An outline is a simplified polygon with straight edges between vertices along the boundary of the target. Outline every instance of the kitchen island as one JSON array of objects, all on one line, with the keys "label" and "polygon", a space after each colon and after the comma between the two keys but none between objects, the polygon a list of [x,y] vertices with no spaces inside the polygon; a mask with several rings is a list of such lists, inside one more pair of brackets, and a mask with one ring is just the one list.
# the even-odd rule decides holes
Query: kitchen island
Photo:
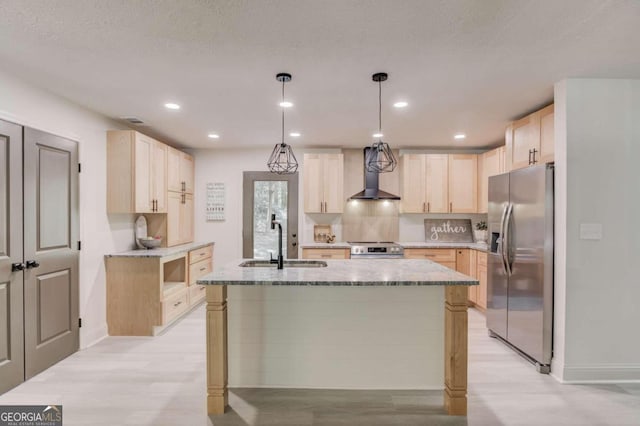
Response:
[{"label": "kitchen island", "polygon": [[201,277],[196,283],[208,286],[206,291],[207,307],[207,408],[209,414],[223,414],[228,403],[227,376],[227,286],[247,286],[368,287],[377,286],[398,287],[397,292],[408,286],[433,286],[434,298],[444,299],[444,401],[447,412],[453,415],[466,415],[467,405],[466,393],[467,383],[467,302],[468,286],[477,285],[478,281],[428,260],[360,259],[356,260],[326,260],[326,266],[312,267],[303,261],[280,270],[270,266],[244,267],[238,266],[245,261],[239,260],[218,268],[212,273]]}]

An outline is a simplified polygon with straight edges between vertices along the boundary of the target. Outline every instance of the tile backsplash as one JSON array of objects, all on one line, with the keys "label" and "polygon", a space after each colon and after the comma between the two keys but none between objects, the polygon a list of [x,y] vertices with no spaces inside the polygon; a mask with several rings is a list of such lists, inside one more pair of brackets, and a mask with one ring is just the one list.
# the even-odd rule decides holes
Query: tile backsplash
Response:
[{"label": "tile backsplash", "polygon": [[398,241],[399,237],[399,202],[391,200],[365,200],[353,200],[346,203],[342,219],[343,229],[343,237],[344,241]]}]

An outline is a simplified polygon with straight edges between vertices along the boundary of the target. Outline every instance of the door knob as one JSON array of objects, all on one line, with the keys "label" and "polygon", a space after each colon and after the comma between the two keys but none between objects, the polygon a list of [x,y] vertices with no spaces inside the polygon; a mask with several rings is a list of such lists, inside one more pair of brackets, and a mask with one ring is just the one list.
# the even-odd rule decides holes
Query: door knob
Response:
[{"label": "door knob", "polygon": [[293,242],[291,243],[294,248],[297,244],[296,242],[295,242]]},{"label": "door knob", "polygon": [[296,238],[297,234],[293,233],[295,234],[292,234],[292,238]]},{"label": "door knob", "polygon": [[33,260],[28,260],[26,263],[26,268],[28,269],[32,268],[36,268],[40,266],[40,265],[37,261]]},{"label": "door knob", "polygon": [[25,264],[23,263],[17,262],[19,263],[12,263],[12,272],[19,271],[21,271],[25,269]]}]

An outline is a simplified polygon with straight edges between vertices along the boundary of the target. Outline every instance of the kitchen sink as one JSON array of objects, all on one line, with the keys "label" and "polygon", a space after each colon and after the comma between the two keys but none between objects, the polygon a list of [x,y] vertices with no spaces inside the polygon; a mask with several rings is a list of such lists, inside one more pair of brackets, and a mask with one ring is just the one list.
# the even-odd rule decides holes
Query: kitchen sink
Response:
[{"label": "kitchen sink", "polygon": [[[327,263],[323,261],[309,260],[285,260],[283,264],[284,268],[310,268],[327,267]],[[247,260],[238,265],[241,267],[277,267],[278,264],[272,263],[268,260]]]}]

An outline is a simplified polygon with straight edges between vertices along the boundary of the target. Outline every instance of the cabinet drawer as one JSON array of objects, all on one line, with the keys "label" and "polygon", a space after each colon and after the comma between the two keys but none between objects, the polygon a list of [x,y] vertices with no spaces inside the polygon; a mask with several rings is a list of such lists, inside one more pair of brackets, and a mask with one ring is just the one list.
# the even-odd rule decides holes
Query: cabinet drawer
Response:
[{"label": "cabinet drawer", "polygon": [[192,250],[189,253],[189,263],[192,264],[199,261],[212,257],[213,249],[213,245],[209,245],[198,249]]},{"label": "cabinet drawer", "polygon": [[192,264],[189,267],[189,283],[191,284],[195,283],[197,279],[206,274],[210,273],[212,270],[212,259],[208,258]]},{"label": "cabinet drawer", "polygon": [[478,267],[483,266],[486,270],[487,264],[487,253],[483,252],[478,252],[477,255],[477,263]]},{"label": "cabinet drawer", "polygon": [[162,321],[163,325],[168,323],[175,318],[187,310],[189,306],[188,299],[189,296],[186,288],[166,299],[162,304]]},{"label": "cabinet drawer", "polygon": [[303,249],[302,254],[303,259],[350,259],[350,249],[326,249],[322,248],[320,249]]},{"label": "cabinet drawer", "polygon": [[[456,256],[456,249],[433,249],[411,248],[406,248],[404,251],[404,257],[411,259],[428,259],[438,263],[446,263],[453,264],[455,270]],[[449,267],[449,265],[444,265]]]},{"label": "cabinet drawer", "polygon": [[189,303],[191,306],[205,299],[206,295],[206,290],[207,286],[195,285],[191,285],[189,288]]}]

